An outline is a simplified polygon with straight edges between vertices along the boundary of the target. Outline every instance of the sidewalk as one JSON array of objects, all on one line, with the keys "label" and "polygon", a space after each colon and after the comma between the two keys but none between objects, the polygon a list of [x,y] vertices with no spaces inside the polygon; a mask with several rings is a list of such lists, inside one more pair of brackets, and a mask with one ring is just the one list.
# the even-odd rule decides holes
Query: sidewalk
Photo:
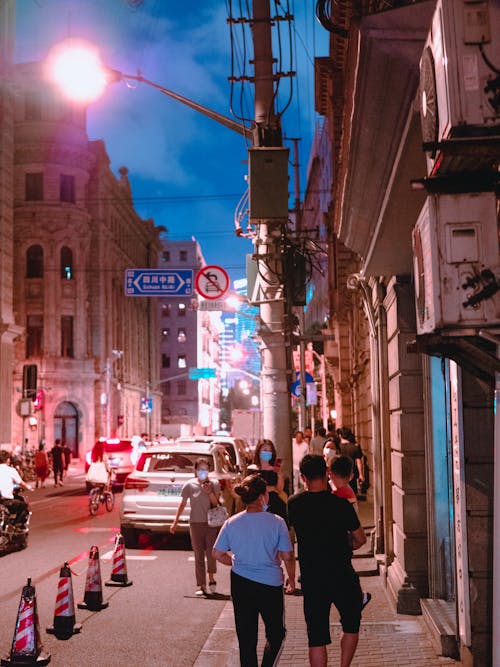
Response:
[{"label": "sidewalk", "polygon": [[[426,631],[422,617],[397,614],[386,590],[381,576],[377,573],[375,560],[369,552],[368,544],[355,555],[353,563],[360,575],[362,589],[372,594],[372,599],[364,610],[359,645],[351,667],[458,667],[459,663],[449,658],[439,657],[435,652]],[[238,645],[235,633],[232,604],[228,602],[225,606],[196,661],[193,667],[239,667]],[[290,667],[305,667],[309,664],[306,628],[302,608],[301,594],[285,597],[287,635],[279,665]],[[328,648],[328,664],[332,667],[340,665],[340,644],[341,630],[336,609],[332,606],[331,621],[332,644]],[[371,530],[373,519],[371,502],[360,503],[360,518],[367,533]],[[259,629],[259,660],[261,659],[264,633],[262,622]]]}]

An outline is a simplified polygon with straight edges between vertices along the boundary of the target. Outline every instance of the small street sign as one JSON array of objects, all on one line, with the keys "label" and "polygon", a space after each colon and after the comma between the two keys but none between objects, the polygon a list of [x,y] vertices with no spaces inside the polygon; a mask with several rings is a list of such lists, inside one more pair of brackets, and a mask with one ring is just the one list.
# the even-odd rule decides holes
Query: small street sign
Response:
[{"label": "small street sign", "polygon": [[[315,383],[314,378],[310,374],[306,372],[305,374],[306,386],[306,399],[309,405],[316,404],[309,402],[309,397],[311,394],[311,399],[314,400],[313,398],[312,385],[315,389]],[[301,389],[300,374],[298,371],[296,374],[296,381],[291,384],[291,394],[296,398],[301,398]]]},{"label": "small street sign", "polygon": [[210,265],[204,267],[197,272],[195,279],[195,288],[199,295],[206,299],[215,300],[223,296],[229,287],[230,282],[228,274],[223,268],[215,265]]},{"label": "small street sign", "polygon": [[222,300],[214,300],[212,301],[200,301],[198,305],[198,310],[203,311],[230,311],[235,310],[229,306],[226,301]]},{"label": "small street sign", "polygon": [[188,368],[188,377],[192,380],[205,379],[216,378],[216,368]]},{"label": "small street sign", "polygon": [[125,295],[130,296],[170,296],[189,297],[193,295],[193,271],[189,269],[126,269],[125,274]]},{"label": "small street sign", "polygon": [[141,412],[146,413],[151,413],[153,408],[153,398],[151,397],[145,397],[141,398]]}]

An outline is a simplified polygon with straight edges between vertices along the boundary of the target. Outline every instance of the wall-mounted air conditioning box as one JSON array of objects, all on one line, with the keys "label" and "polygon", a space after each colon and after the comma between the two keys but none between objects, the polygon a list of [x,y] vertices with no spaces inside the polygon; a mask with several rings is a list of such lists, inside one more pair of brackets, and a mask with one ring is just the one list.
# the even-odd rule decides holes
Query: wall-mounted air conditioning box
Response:
[{"label": "wall-mounted air conditioning box", "polygon": [[[500,134],[500,105],[498,72],[494,70],[500,68],[500,0],[438,0],[436,6],[427,40],[420,61],[420,81],[419,96],[423,143],[427,154],[428,174],[433,175],[447,170],[447,165],[461,163],[456,158],[454,162],[442,158],[447,152],[437,145],[455,138],[468,151],[467,143],[479,139],[498,138]],[[465,163],[468,169],[474,168],[474,161],[469,159]]]},{"label": "wall-mounted air conditioning box", "polygon": [[496,199],[493,193],[452,195],[434,195],[427,198],[413,231],[414,275],[418,334],[496,327],[500,327],[500,294],[497,290],[500,264],[496,207]]}]

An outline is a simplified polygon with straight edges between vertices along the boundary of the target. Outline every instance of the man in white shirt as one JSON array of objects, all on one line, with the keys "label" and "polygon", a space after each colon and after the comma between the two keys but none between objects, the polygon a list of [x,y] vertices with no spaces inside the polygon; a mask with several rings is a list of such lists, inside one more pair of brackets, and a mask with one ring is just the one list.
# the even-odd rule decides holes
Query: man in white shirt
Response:
[{"label": "man in white shirt", "polygon": [[309,451],[309,445],[304,439],[302,431],[297,431],[292,442],[293,475],[294,492],[296,492],[303,487],[300,472],[300,463],[302,459]]},{"label": "man in white shirt", "polygon": [[27,514],[27,505],[23,500],[14,497],[14,487],[17,485],[28,490],[32,490],[32,487],[24,482],[16,469],[10,465],[10,453],[4,450],[0,450],[0,498],[2,503],[12,512],[16,513],[16,522],[22,522]]}]

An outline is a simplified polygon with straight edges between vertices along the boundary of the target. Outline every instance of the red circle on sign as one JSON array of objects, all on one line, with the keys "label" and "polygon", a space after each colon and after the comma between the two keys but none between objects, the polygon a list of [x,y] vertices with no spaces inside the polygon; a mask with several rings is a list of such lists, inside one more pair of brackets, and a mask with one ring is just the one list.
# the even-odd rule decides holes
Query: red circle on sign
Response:
[{"label": "red circle on sign", "polygon": [[210,265],[204,267],[197,272],[195,279],[195,287],[197,292],[204,298],[210,300],[216,300],[225,294],[229,287],[229,276],[225,269],[219,266],[214,265]]}]

